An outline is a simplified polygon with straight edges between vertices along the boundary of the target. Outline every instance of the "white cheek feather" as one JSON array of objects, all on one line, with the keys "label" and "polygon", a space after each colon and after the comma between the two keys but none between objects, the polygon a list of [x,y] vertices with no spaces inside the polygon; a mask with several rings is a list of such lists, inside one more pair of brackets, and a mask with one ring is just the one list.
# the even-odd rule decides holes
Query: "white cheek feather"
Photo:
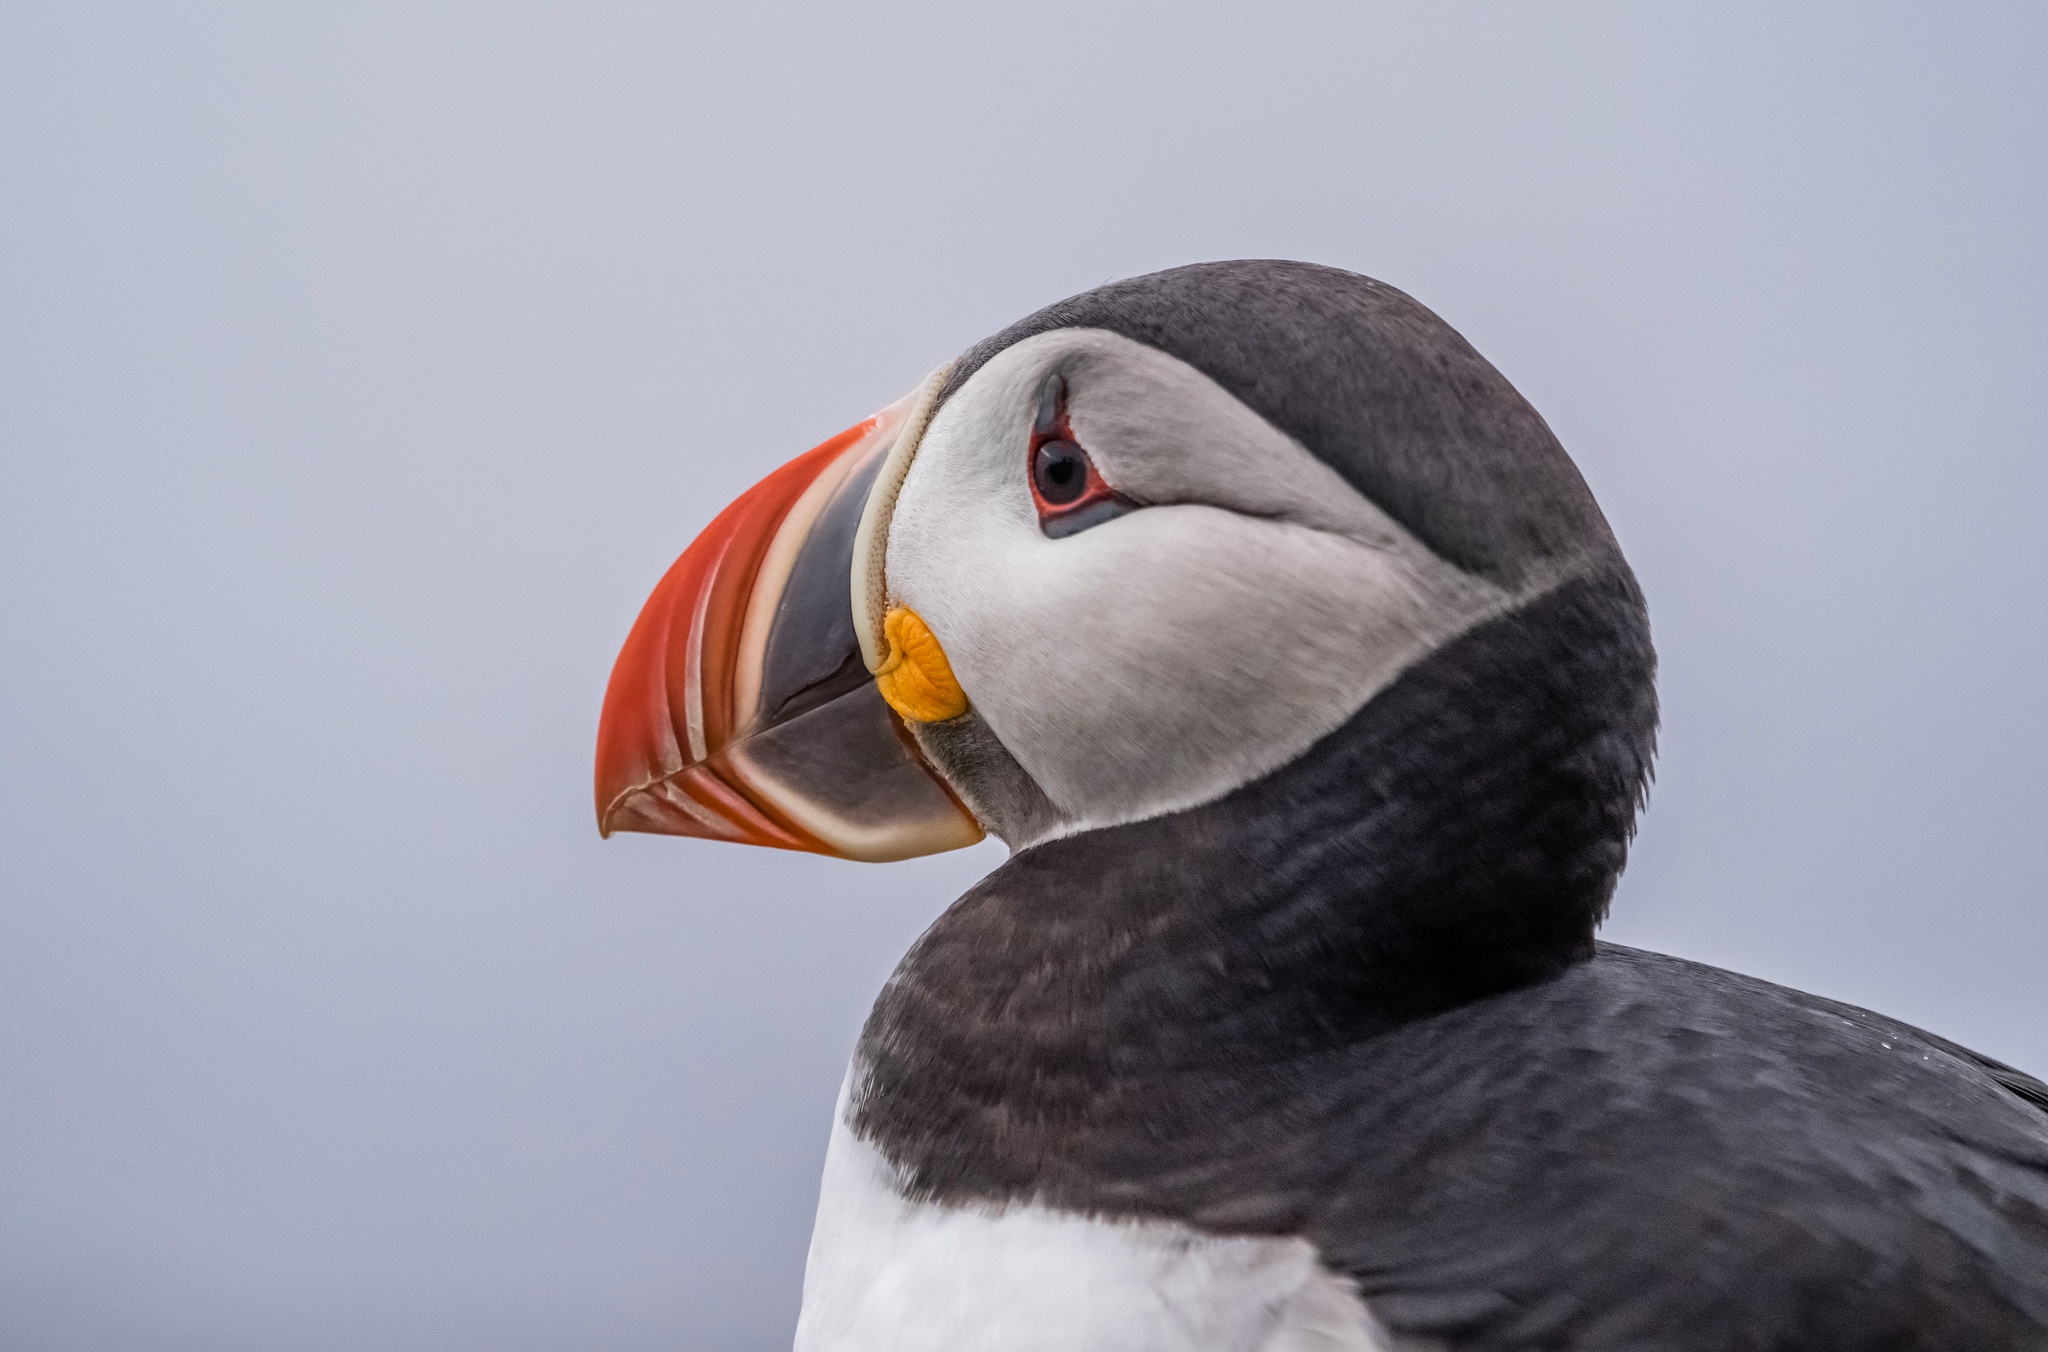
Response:
[{"label": "white cheek feather", "polygon": [[[1504,592],[1444,562],[1307,452],[1191,368],[1139,344],[1086,330],[1029,339],[990,361],[939,411],[905,480],[889,527],[887,573],[891,594],[923,617],[940,640],[975,710],[1060,811],[1062,834],[1150,817],[1207,802],[1293,759],[1348,718],[1417,659],[1510,603]],[[1042,534],[1025,480],[1029,409],[1052,362],[1073,371],[1074,422],[1105,475],[1155,505],[1059,541]]]},{"label": "white cheek feather", "polygon": [[1387,1343],[1348,1284],[1321,1267],[1311,1245],[1300,1239],[1215,1237],[1169,1223],[1106,1221],[1027,1204],[995,1209],[955,1208],[909,1201],[896,1189],[887,1161],[845,1127],[844,1099],[829,1150],[795,1342],[795,1352],[1380,1352]]}]

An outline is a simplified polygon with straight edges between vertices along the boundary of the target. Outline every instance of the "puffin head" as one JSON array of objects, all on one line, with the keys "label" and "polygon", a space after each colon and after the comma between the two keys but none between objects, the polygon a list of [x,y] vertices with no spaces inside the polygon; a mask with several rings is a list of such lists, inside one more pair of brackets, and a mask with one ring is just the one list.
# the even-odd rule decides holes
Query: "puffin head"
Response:
[{"label": "puffin head", "polygon": [[600,828],[696,835],[881,861],[957,847],[993,832],[1017,851],[1193,812],[1228,836],[1226,804],[1318,760],[1343,766],[1287,788],[1348,839],[1391,798],[1481,809],[1457,848],[1572,897],[1571,911],[1597,920],[1618,873],[1650,764],[1655,722],[1652,657],[1641,594],[1589,490],[1545,423],[1496,370],[1444,322],[1400,291],[1359,275],[1297,262],[1199,264],[1111,284],[1051,306],[980,343],[885,410],[780,469],[715,520],[661,581],[626,642],[605,700],[595,778]]}]

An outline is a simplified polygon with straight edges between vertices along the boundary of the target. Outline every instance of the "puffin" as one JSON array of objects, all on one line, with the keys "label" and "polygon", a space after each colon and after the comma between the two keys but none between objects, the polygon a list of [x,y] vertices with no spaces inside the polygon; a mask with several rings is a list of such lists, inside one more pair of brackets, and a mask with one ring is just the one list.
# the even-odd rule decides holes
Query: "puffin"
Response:
[{"label": "puffin", "polygon": [[2048,1352],[2048,1085],[2018,1070],[1882,1015],[1709,966],[1597,940],[1650,783],[1658,710],[1645,598],[1586,482],[1533,406],[1445,321],[1393,286],[1324,265],[1262,260],[1197,264],[1111,283],[1049,306],[970,348],[881,412],[782,467],[716,517],[658,584],[622,647],[602,706],[595,777],[600,830],[666,833],[888,862],[999,837],[1011,854],[932,923],[889,978],[860,1034],[831,1128],[795,1339],[796,1352]]}]

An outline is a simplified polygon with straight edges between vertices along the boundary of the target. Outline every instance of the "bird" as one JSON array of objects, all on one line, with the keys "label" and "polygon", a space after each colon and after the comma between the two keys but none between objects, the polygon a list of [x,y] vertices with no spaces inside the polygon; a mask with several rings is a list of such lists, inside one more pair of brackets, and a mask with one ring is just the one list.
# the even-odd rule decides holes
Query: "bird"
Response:
[{"label": "bird", "polygon": [[1049,306],[971,347],[882,411],[781,468],[715,518],[655,588],[616,661],[599,726],[596,791],[600,830],[671,833],[885,862],[999,838],[1011,853],[931,924],[888,979],[864,1026],[834,1114],[795,1338],[796,1352],[1608,1352],[2048,1352],[2048,1086],[2028,1074],[1875,1012],[1598,937],[1646,799],[1657,732],[1656,662],[1643,593],[1587,483],[1536,409],[1449,324],[1394,286],[1321,264],[1246,260],[1196,264],[1109,283]]}]

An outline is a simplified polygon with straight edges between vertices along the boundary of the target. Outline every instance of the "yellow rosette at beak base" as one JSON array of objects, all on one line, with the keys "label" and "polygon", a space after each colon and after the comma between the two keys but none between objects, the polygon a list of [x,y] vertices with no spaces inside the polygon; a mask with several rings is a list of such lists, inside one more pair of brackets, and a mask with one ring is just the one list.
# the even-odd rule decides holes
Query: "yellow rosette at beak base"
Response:
[{"label": "yellow rosette at beak base", "polygon": [[874,676],[883,699],[905,720],[932,724],[958,717],[968,711],[968,701],[937,638],[916,612],[900,605],[887,611],[883,625],[888,654]]}]

